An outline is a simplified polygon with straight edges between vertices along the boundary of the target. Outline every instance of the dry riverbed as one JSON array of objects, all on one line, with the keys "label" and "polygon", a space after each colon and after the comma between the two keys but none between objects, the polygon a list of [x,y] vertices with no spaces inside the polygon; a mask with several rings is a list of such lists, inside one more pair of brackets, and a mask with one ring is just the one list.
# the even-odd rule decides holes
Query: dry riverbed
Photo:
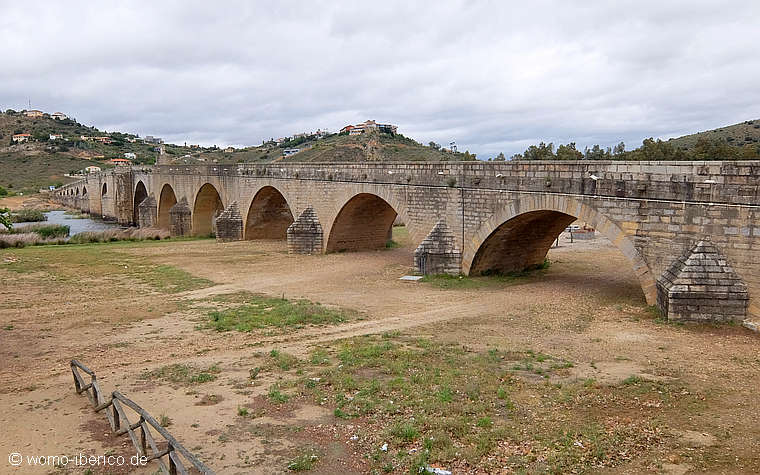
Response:
[{"label": "dry riverbed", "polygon": [[[433,278],[416,284],[397,280],[410,271],[411,251],[402,230],[396,230],[400,248],[374,252],[309,256],[287,256],[285,243],[261,241],[218,244],[210,239],[33,247],[0,251],[0,450],[2,473],[9,473],[8,454],[134,453],[128,438],[112,436],[103,415],[92,413],[85,397],[74,394],[68,360],[76,357],[96,371],[104,391],[120,390],[162,420],[177,439],[219,473],[273,473],[307,469],[315,473],[416,472],[417,467],[440,467],[460,473],[601,471],[627,473],[760,472],[760,416],[758,336],[738,326],[676,325],[663,322],[647,305],[625,258],[606,241],[563,243],[550,252],[551,267],[519,277]],[[82,473],[69,467],[46,467],[37,473]],[[154,473],[157,467],[150,463],[142,472]]]}]

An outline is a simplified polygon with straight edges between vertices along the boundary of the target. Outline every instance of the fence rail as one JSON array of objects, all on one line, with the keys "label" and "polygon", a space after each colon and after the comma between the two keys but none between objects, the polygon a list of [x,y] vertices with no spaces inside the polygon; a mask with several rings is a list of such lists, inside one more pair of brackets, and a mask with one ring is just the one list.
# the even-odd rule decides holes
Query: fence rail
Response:
[{"label": "fence rail", "polygon": [[[106,400],[99,385],[95,372],[77,360],[71,360],[70,364],[74,380],[75,389],[78,395],[85,392],[95,412],[105,411],[106,416],[113,432],[117,435],[128,434],[139,456],[145,456],[148,461],[156,460],[162,472],[169,475],[195,473],[211,475],[215,473],[184,447],[144,409],[118,391],[112,391],[109,400]],[[129,409],[139,417],[138,422],[131,423],[124,408]],[[160,445],[166,444],[165,448],[160,448],[153,436],[152,429],[163,438]],[[85,382],[82,372],[90,377],[90,383]],[[186,469],[183,460],[191,466],[191,473]]]}]

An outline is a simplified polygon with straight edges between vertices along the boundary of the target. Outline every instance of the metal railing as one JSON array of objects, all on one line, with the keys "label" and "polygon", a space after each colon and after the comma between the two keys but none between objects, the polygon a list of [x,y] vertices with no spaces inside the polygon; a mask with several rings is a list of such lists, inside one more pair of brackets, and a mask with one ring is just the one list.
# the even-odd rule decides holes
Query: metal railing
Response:
[{"label": "metal railing", "polygon": [[[211,475],[215,473],[184,447],[144,409],[118,391],[112,391],[110,400],[106,400],[99,385],[95,372],[77,360],[71,360],[70,364],[77,394],[85,392],[95,412],[105,411],[106,416],[113,432],[117,435],[128,434],[139,456],[144,457],[146,462],[156,460],[162,472],[169,475],[195,473],[200,473],[206,475]],[[131,423],[124,408],[131,409],[139,418],[138,422]],[[166,447],[160,449],[153,436],[151,428],[162,437],[161,446],[165,443]],[[90,376],[90,383],[86,382],[80,371]],[[193,468],[191,473],[186,469],[183,459]],[[167,463],[162,460],[165,456]]]}]

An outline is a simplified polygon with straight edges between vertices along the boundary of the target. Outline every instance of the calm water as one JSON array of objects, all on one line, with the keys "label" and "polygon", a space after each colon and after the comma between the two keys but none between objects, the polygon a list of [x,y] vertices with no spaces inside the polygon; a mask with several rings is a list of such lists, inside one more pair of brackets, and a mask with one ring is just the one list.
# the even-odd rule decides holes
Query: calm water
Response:
[{"label": "calm water", "polygon": [[[118,229],[122,227],[117,224],[89,218],[76,218],[70,215],[65,214],[65,211],[50,211],[44,213],[47,217],[47,221],[42,222],[48,224],[62,224],[70,226],[70,235],[72,236],[78,233],[89,231],[101,231],[109,229]],[[13,226],[23,226],[29,224],[37,224],[35,223],[17,223]]]}]

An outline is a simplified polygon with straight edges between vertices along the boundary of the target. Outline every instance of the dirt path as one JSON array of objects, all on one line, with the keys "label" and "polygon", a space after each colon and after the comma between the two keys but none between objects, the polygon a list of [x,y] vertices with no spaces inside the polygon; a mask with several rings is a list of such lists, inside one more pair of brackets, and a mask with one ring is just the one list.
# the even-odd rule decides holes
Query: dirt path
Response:
[{"label": "dirt path", "polygon": [[[270,473],[281,470],[297,438],[272,434],[268,445],[249,435],[228,441],[239,406],[265,393],[272,374],[252,386],[245,381],[262,354],[276,348],[304,357],[311,347],[358,335],[398,331],[482,349],[493,347],[544,352],[575,362],[571,377],[615,384],[632,376],[683,381],[710,396],[710,411],[696,411],[672,423],[679,429],[721,437],[722,450],[737,458],[733,470],[758,466],[760,401],[755,391],[758,383],[758,336],[738,327],[683,327],[658,323],[648,311],[632,270],[620,253],[604,240],[568,244],[549,252],[554,264],[541,278],[511,285],[485,285],[472,288],[440,289],[426,283],[399,282],[398,278],[410,271],[411,250],[403,248],[379,252],[309,256],[287,256],[283,242],[239,242],[220,245],[211,241],[190,241],[151,246],[137,244],[119,249],[128,256],[181,269],[214,282],[213,286],[168,296],[118,279],[74,283],[70,280],[54,281],[36,272],[16,274],[0,267],[4,284],[1,329],[0,402],[0,456],[27,451],[44,454],[131,452],[126,440],[107,437],[103,417],[88,410],[85,399],[74,394],[67,360],[75,356],[96,370],[104,390],[120,389],[155,414],[170,414],[172,433],[222,473]],[[241,291],[304,299],[359,311],[360,319],[336,326],[308,327],[286,332],[219,333],[202,329],[211,297]],[[173,363],[221,367],[219,381],[193,390],[183,386],[142,381],[141,374]],[[292,417],[295,424],[345,424],[318,407]],[[31,259],[32,252],[2,251],[2,259]],[[676,471],[690,467],[680,459],[663,462]],[[219,401],[209,405],[195,405],[211,394]],[[351,456],[337,454],[330,460],[351,460]],[[349,472],[362,465],[350,464],[339,469]],[[327,461],[320,470],[338,470]]]}]

